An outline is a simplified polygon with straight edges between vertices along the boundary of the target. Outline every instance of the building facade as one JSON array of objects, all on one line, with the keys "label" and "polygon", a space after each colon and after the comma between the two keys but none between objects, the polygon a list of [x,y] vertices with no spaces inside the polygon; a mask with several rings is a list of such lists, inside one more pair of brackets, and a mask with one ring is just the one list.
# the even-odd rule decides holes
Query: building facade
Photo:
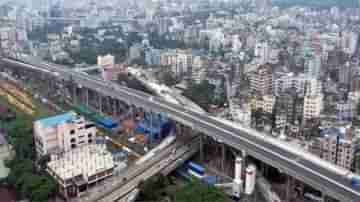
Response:
[{"label": "building facade", "polygon": [[305,96],[304,99],[303,119],[305,121],[314,118],[319,118],[323,107],[323,96]]},{"label": "building facade", "polygon": [[65,199],[79,197],[86,193],[89,187],[95,186],[97,182],[105,179],[113,175],[115,166],[113,156],[106,148],[104,144],[92,144],[76,148],[63,154],[57,155],[53,155],[51,161],[47,165],[47,172],[54,178],[57,183],[59,192]]},{"label": "building facade", "polygon": [[250,81],[250,88],[252,92],[257,92],[263,95],[270,94],[272,94],[273,76],[272,71],[272,67],[268,65],[262,65],[258,67],[258,69],[250,73],[249,77]]},{"label": "building facade", "polygon": [[37,153],[38,157],[44,156],[44,155],[70,151],[71,150],[84,145],[93,144],[95,140],[97,130],[94,124],[90,122],[85,121],[83,117],[78,116],[73,112],[68,112],[66,113],[47,118],[39,120],[34,123],[34,140]]}]

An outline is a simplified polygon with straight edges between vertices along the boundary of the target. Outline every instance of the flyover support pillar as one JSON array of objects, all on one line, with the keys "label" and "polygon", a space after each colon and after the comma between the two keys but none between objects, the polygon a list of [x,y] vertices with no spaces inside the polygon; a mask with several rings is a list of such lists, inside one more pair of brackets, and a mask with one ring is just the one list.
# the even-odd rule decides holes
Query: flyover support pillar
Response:
[{"label": "flyover support pillar", "polygon": [[75,88],[77,88],[74,83],[73,90],[73,102],[76,103],[77,103],[77,89]]},{"label": "flyover support pillar", "polygon": [[325,192],[323,190],[321,196],[322,194],[322,202],[327,202],[328,200],[328,198]]},{"label": "flyover support pillar", "polygon": [[113,115],[116,116],[117,116],[117,103],[116,99],[112,99],[113,101],[112,106],[113,104]]},{"label": "flyover support pillar", "polygon": [[200,134],[200,162],[203,163],[204,161],[204,156],[203,141],[204,135],[202,134]]},{"label": "flyover support pillar", "polygon": [[103,96],[99,95],[99,112],[102,113],[102,97]]},{"label": "flyover support pillar", "polygon": [[[241,153],[242,161],[242,165],[243,165],[241,169],[242,169],[242,173],[241,171],[242,174],[245,173],[247,165],[247,154],[245,150],[242,150]],[[242,179],[245,179],[245,175],[244,178]]]},{"label": "flyover support pillar", "polygon": [[225,144],[222,143],[221,146],[221,167],[223,173],[225,171],[226,157],[226,149]]},{"label": "flyover support pillar", "polygon": [[85,103],[88,108],[89,106],[89,89],[86,88],[85,91]]},{"label": "flyover support pillar", "polygon": [[261,171],[263,176],[265,177],[269,176],[268,175],[269,168],[268,165],[267,165],[263,162],[261,162]]},{"label": "flyover support pillar", "polygon": [[286,179],[287,183],[286,190],[286,200],[284,201],[291,202],[291,192],[290,192],[292,185],[291,180],[292,182],[292,177],[288,175],[287,175]]}]

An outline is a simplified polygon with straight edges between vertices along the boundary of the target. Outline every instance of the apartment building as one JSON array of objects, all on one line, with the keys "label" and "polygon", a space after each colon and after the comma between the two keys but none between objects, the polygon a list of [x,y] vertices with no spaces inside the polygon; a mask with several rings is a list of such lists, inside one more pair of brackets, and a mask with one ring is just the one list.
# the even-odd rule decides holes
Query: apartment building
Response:
[{"label": "apartment building", "polygon": [[94,124],[85,120],[84,118],[79,116],[75,113],[70,111],[66,113],[61,114],[47,118],[38,120],[34,122],[34,137],[35,145],[38,157],[49,154],[53,154],[61,152],[67,152],[78,147],[94,143],[97,130]]},{"label": "apartment building", "polygon": [[175,50],[170,50],[166,51],[161,54],[161,65],[168,65],[170,66],[172,71],[177,77],[181,77],[185,75],[190,71],[193,64],[194,57],[191,51],[186,50],[174,49]]},{"label": "apartment building", "polygon": [[314,118],[319,118],[320,116],[321,111],[323,107],[323,96],[308,96],[308,95],[304,97],[303,117],[304,122],[305,121]]},{"label": "apartment building", "polygon": [[310,147],[310,151],[324,159],[337,165],[350,170],[352,167],[354,159],[356,145],[358,145],[359,141],[359,137],[355,135],[349,127],[332,127],[323,129],[321,133],[321,137],[317,138],[312,142]]},{"label": "apartment building", "polygon": [[275,112],[276,118],[279,114],[277,113],[285,115],[285,122],[293,124],[296,121],[301,121],[302,119],[303,114],[304,98],[298,95],[293,87],[285,91],[278,96],[276,96],[276,101]]},{"label": "apartment building", "polygon": [[261,109],[265,112],[269,113],[273,113],[273,110],[275,105],[276,97],[271,95],[266,95],[264,96],[258,96],[252,100],[251,105],[252,110]]},{"label": "apartment building", "polygon": [[280,76],[280,77],[274,80],[274,85],[273,83],[274,90],[274,94],[278,96],[279,95],[284,92],[288,89],[292,89],[299,95],[304,97],[305,93],[309,95],[319,95],[321,92],[321,82],[316,79],[310,79],[303,74],[299,74],[289,73],[288,74]]},{"label": "apartment building", "polygon": [[254,71],[249,74],[250,84],[250,88],[252,92],[257,92],[263,95],[270,94],[272,93],[273,79],[273,71],[271,66],[269,65],[261,65]]}]

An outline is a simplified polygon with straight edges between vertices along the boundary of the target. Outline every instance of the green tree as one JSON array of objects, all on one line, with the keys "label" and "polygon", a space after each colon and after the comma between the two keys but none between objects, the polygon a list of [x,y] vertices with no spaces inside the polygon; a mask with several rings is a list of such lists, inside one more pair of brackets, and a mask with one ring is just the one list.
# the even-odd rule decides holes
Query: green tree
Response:
[{"label": "green tree", "polygon": [[221,191],[215,187],[211,185],[205,184],[197,180],[195,180],[190,183],[185,186],[185,187],[181,188],[176,192],[175,197],[175,201],[178,202],[187,202],[191,201],[196,202],[230,202],[230,199]]},{"label": "green tree", "polygon": [[[16,155],[13,159],[5,161],[5,165],[11,170],[5,181],[8,185],[12,187],[17,191],[17,195],[21,198],[25,197],[34,201],[39,202],[48,201],[49,197],[56,191],[56,184],[52,178],[46,173],[44,173],[44,170],[36,171],[34,163],[35,161],[35,155],[33,138],[32,125],[33,120],[24,114],[18,113],[16,119],[8,129],[7,133]],[[44,157],[41,161],[42,162],[42,166],[44,169],[48,157]]]},{"label": "green tree", "polygon": [[168,86],[172,86],[178,83],[177,82],[177,81],[175,77],[171,72],[167,71],[168,72],[164,72],[161,77],[161,79],[164,83],[164,84]]},{"label": "green tree", "polygon": [[157,175],[145,181],[141,182],[139,186],[140,190],[140,194],[139,197],[141,200],[142,201],[159,201],[162,199],[162,195],[163,189],[165,189],[169,184],[168,178],[162,175]]},{"label": "green tree", "polygon": [[211,104],[214,104],[214,96],[215,86],[211,84],[206,80],[205,80],[199,84],[197,84],[193,82],[190,83],[189,87],[185,90],[183,94],[190,99],[205,109],[209,109]]}]

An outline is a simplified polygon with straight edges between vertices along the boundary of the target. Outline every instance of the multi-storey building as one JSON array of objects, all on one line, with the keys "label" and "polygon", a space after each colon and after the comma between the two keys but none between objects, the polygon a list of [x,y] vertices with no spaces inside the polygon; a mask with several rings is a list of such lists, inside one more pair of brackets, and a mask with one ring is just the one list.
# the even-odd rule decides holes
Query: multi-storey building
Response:
[{"label": "multi-storey building", "polygon": [[47,165],[47,172],[54,178],[57,183],[59,192],[65,199],[80,197],[88,191],[88,187],[94,186],[98,182],[113,175],[115,166],[113,156],[106,148],[103,144],[92,144],[76,148],[68,152],[61,154],[52,156],[52,160]]},{"label": "multi-storey building", "polygon": [[271,95],[266,95],[262,96],[257,96],[252,100],[251,105],[252,110],[261,109],[265,112],[270,113],[270,114],[274,112],[273,111],[275,105],[276,97]]},{"label": "multi-storey building", "polygon": [[274,90],[273,90],[275,95],[278,96],[282,93],[291,88],[295,90],[299,95],[304,95],[305,93],[305,88],[307,79],[306,79],[304,74],[300,74],[296,75],[293,73],[288,73],[288,74],[280,76],[279,78],[275,79],[274,80],[274,85],[273,83]]},{"label": "multi-storey building", "polygon": [[287,91],[276,97],[276,101],[275,114],[277,116],[281,114],[285,114],[285,120],[286,124],[294,124],[296,120],[297,121],[301,121],[302,119],[303,114],[304,98],[297,95],[295,90],[292,89],[294,88],[291,88],[287,90]]},{"label": "multi-storey building", "polygon": [[359,39],[359,34],[356,33],[352,31],[345,31],[340,33],[340,43],[342,50],[346,53],[350,55],[352,55],[355,53],[357,45],[358,37]]},{"label": "multi-storey building", "polygon": [[4,54],[5,55],[13,56],[14,49],[16,42],[16,30],[14,25],[13,24],[9,24],[9,26],[1,26],[0,29],[0,53]]},{"label": "multi-storey building", "polygon": [[160,65],[161,59],[161,51],[158,49],[150,48],[145,51],[145,60],[148,65]]},{"label": "multi-storey building", "polygon": [[321,111],[323,107],[323,96],[316,96],[306,95],[304,98],[303,116],[303,120],[305,121],[314,118],[319,118],[320,116]]},{"label": "multi-storey building", "polygon": [[190,50],[184,50],[176,49],[174,50],[170,50],[166,51],[161,54],[161,64],[163,65],[167,65],[171,66],[171,69],[173,73],[175,73],[176,76],[181,77],[187,74],[191,68],[193,63],[193,59],[194,57]]},{"label": "multi-storey building", "polygon": [[316,151],[315,154],[326,160],[342,167],[350,170],[352,167],[354,159],[355,148],[359,143],[359,137],[353,134],[352,130],[348,127],[332,127],[323,129],[321,133],[321,137],[317,138],[312,142],[310,147],[311,151]]},{"label": "multi-storey building", "polygon": [[97,130],[94,124],[86,121],[83,117],[78,116],[73,112],[68,112],[66,113],[47,118],[39,120],[34,123],[34,140],[37,153],[39,158],[44,155],[51,154],[61,152],[66,152],[76,148],[84,145],[93,144],[94,142]]},{"label": "multi-storey building", "polygon": [[350,84],[350,91],[353,92],[360,92],[360,74],[358,75],[354,75],[350,78],[352,78]]},{"label": "multi-storey building", "polygon": [[270,54],[270,48],[268,42],[260,42],[256,44],[254,52],[255,58],[256,56],[259,60],[260,64],[264,64],[268,62],[269,62]]},{"label": "multi-storey building", "polygon": [[249,76],[250,82],[250,88],[252,92],[257,92],[263,95],[270,94],[272,93],[273,77],[273,71],[271,66],[269,65],[260,65],[255,71],[251,72]]},{"label": "multi-storey building", "polygon": [[343,100],[337,103],[336,104],[337,117],[340,119],[344,120],[348,120],[352,118],[356,112],[356,104],[351,101],[352,100],[348,100],[346,101]]},{"label": "multi-storey building", "polygon": [[353,68],[351,64],[349,63],[351,62],[347,62],[346,64],[341,66],[339,69],[339,82],[346,85],[347,86],[349,86],[351,82],[351,77],[353,72]]},{"label": "multi-storey building", "polygon": [[314,55],[310,57],[307,57],[307,59],[305,63],[305,73],[308,78],[312,78],[316,79],[320,77],[321,75],[321,68],[322,64],[321,55],[317,54]]}]

